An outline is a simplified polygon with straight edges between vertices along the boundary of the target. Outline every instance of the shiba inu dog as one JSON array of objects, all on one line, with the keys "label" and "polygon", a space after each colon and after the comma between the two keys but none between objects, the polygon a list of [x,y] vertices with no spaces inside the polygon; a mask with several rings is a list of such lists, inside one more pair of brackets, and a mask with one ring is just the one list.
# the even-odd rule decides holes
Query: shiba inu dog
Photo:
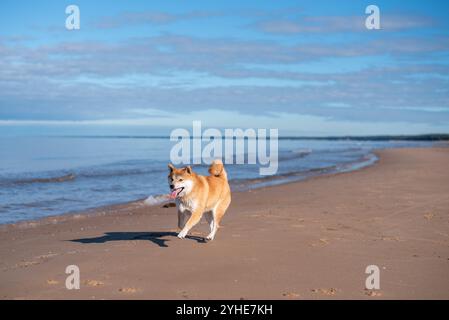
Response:
[{"label": "shiba inu dog", "polygon": [[201,219],[204,214],[207,221],[210,227],[210,232],[206,239],[213,240],[219,227],[222,218],[231,202],[231,193],[227,178],[227,174],[221,160],[214,160],[209,169],[209,176],[202,176],[195,173],[190,166],[182,168],[176,168],[171,164],[168,165],[169,169],[168,181],[171,191],[170,198],[175,199],[178,210],[178,226],[181,230],[177,236],[183,240],[188,233]]}]

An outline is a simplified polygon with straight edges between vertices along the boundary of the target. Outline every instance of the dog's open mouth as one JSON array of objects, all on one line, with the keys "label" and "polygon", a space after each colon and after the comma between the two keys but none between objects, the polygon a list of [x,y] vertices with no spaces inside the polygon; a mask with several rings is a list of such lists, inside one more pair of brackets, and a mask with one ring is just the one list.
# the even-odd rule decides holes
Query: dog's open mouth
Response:
[{"label": "dog's open mouth", "polygon": [[170,196],[171,199],[175,199],[184,189],[184,187],[178,187],[180,188],[176,188],[171,191]]}]

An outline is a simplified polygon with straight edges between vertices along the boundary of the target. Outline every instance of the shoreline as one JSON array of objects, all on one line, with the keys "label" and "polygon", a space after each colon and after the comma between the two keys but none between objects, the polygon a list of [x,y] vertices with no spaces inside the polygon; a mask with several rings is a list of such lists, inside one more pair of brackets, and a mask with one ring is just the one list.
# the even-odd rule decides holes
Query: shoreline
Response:
[{"label": "shoreline", "polygon": [[[376,163],[360,170],[319,176],[302,181],[233,193],[233,200],[215,240],[207,243],[201,239],[207,234],[207,226],[203,220],[186,240],[176,238],[176,209],[171,207],[143,206],[135,202],[104,208],[91,217],[83,215],[57,223],[40,224],[29,228],[10,227],[5,230],[0,227],[0,296],[4,299],[309,299],[449,299],[449,200],[446,195],[449,185],[449,148],[386,149],[375,152],[380,157]],[[378,265],[381,271],[381,290],[365,290],[365,267],[373,264]],[[72,264],[79,266],[81,274],[81,290],[65,289],[65,267]]]},{"label": "shoreline", "polygon": [[[160,197],[164,195],[150,195],[148,197],[121,203],[112,204],[80,210],[41,217],[35,219],[21,220],[14,222],[0,224],[0,232],[7,230],[16,228],[21,229],[34,228],[42,225],[53,224],[92,217],[99,216],[103,216],[109,212],[109,214],[125,209],[126,211],[130,207],[138,208],[141,207],[153,207],[161,206],[171,201],[149,204],[145,201],[150,197]],[[344,170],[331,169],[327,168],[322,168],[310,170],[310,175],[288,181],[289,180],[282,180],[282,176],[274,175],[273,177],[253,179],[247,179],[242,182],[247,184],[247,189],[232,191],[233,194],[238,193],[243,193],[254,190],[268,188],[295,183],[303,182],[321,177],[330,176],[359,171],[376,165],[380,158],[378,152],[384,149],[376,149],[367,154],[374,156],[374,159],[363,159],[349,164],[350,169]],[[314,174],[315,171],[322,171],[323,169],[330,172]],[[268,184],[272,181],[280,180],[283,182]],[[247,182],[262,180],[262,182],[254,182],[250,184]],[[262,184],[267,180],[267,185]],[[258,186],[259,183],[263,185]]]},{"label": "shoreline", "polygon": [[[37,209],[32,206],[23,208],[24,211],[16,211],[19,209],[14,209],[10,212],[19,220],[5,219],[0,224],[0,230],[6,229],[17,226],[24,229],[27,225],[33,226],[45,223],[57,223],[57,220],[64,220],[68,219],[72,216],[80,214],[95,214],[95,211],[102,210],[109,210],[111,207],[140,202],[153,197],[153,199],[160,198],[162,189],[155,193],[151,192],[147,195],[143,195],[139,191],[139,195],[133,196],[134,192],[117,195],[119,199],[112,198],[106,193],[93,201],[88,201],[84,204],[78,207],[70,207],[70,205],[62,204],[62,207],[54,207]],[[257,189],[272,185],[281,185],[293,182],[304,181],[311,179],[317,176],[335,174],[335,173],[356,171],[368,166],[373,165],[378,159],[376,152],[390,147],[377,147],[377,149],[367,149],[365,153],[358,158],[346,163],[342,161],[333,165],[300,169],[287,172],[278,173],[272,176],[252,178],[241,178],[235,177],[230,181],[233,192],[237,192]],[[64,176],[60,176],[48,178],[32,178],[39,180],[55,180],[70,176],[73,181],[76,174],[67,170]],[[417,146],[410,146],[416,148],[448,147],[449,143],[438,141],[431,145]],[[74,199],[78,196],[70,193],[58,193],[57,197],[64,198],[68,195]],[[143,186],[134,190],[141,190],[147,187]],[[5,211],[5,216],[8,217],[10,211]]]}]

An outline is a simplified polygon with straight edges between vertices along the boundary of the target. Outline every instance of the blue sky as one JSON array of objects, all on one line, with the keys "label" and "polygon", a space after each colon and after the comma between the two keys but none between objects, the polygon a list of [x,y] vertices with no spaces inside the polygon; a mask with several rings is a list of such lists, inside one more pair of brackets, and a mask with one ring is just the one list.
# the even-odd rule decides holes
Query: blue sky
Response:
[{"label": "blue sky", "polygon": [[[449,133],[449,3],[445,1],[267,1],[72,1],[18,1],[2,0],[0,6],[0,134],[152,134],[165,133],[173,127],[190,127],[192,120],[202,120],[204,127],[234,127],[279,128],[282,135],[345,135]],[[77,5],[81,12],[81,30],[65,30],[65,7],[71,4]],[[380,8],[381,30],[367,30],[364,25],[366,5],[375,4]]]}]

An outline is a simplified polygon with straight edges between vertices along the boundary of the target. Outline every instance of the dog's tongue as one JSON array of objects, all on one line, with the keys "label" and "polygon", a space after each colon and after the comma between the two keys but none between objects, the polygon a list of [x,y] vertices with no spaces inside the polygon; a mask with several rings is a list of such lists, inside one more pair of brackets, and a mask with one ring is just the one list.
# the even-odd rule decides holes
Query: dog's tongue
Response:
[{"label": "dog's tongue", "polygon": [[177,196],[177,189],[173,190],[170,194],[170,199],[175,199]]}]

